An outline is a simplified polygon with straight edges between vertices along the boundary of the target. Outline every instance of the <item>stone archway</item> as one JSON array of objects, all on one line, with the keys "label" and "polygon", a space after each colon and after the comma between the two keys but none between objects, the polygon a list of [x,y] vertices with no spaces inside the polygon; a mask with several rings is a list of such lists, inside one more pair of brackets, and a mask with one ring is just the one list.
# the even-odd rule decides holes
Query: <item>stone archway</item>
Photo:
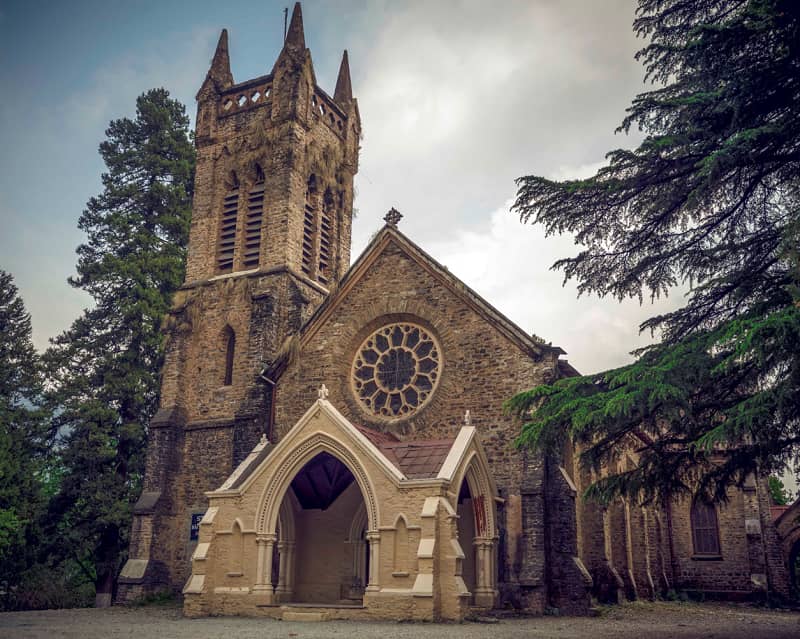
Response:
[{"label": "stone archway", "polygon": [[472,594],[472,604],[479,607],[493,607],[496,595],[497,539],[494,494],[487,470],[481,463],[481,458],[474,452],[463,465],[464,471],[455,483],[458,488],[456,510],[459,516],[458,527],[459,542],[465,555],[462,565],[462,576],[467,587]]},{"label": "stone archway", "polygon": [[[378,590],[378,562],[373,560],[379,551],[379,534],[377,530],[377,501],[369,478],[352,451],[341,442],[323,433],[317,433],[295,447],[267,479],[256,520],[257,540],[259,547],[256,590],[264,591],[269,601],[292,601],[327,604],[361,603],[365,582],[368,590]],[[363,524],[360,529],[363,545],[346,543],[353,540],[352,526],[358,518]],[[267,566],[273,556],[276,541],[280,566],[276,574]],[[357,548],[370,554],[357,565],[353,553]],[[357,575],[362,578],[361,587],[353,588]]]},{"label": "stone archway", "polygon": [[[285,600],[301,603],[332,604],[362,603],[363,590],[352,589],[353,545],[346,542],[355,516],[363,508],[364,500],[351,472],[339,459],[324,451],[317,454],[302,467],[293,479],[284,499],[285,504],[290,498],[300,506],[293,513],[296,524],[293,557],[294,571],[290,589],[283,595]],[[287,581],[279,578],[279,586]]]}]

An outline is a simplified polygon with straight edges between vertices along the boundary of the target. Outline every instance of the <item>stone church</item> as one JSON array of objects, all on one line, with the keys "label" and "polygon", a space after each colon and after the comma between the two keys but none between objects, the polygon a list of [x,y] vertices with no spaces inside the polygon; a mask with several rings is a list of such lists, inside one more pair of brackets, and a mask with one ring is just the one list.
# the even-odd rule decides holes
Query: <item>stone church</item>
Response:
[{"label": "stone church", "polygon": [[[517,327],[399,230],[400,213],[392,210],[366,250],[350,265],[354,177],[357,171],[361,123],[345,51],[332,97],[317,85],[297,3],[282,49],[270,74],[235,84],[229,65],[227,33],[223,31],[207,75],[197,95],[197,169],[186,276],[166,323],[167,343],[159,410],[150,425],[143,493],[135,506],[129,556],[118,582],[118,602],[165,589],[183,593],[186,615],[233,614],[291,617],[460,620],[472,609],[506,608],[532,612],[586,613],[593,595],[605,601],[651,596],[676,588],[745,597],[786,588],[786,572],[776,547],[764,480],[756,477],[722,506],[689,501],[658,508],[620,499],[604,508],[579,497],[591,478],[570,449],[557,460],[519,450],[513,444],[520,425],[502,411],[503,402],[519,391],[577,373],[563,358],[564,350],[546,344]],[[620,467],[635,463],[640,442],[630,441],[620,453]]]}]

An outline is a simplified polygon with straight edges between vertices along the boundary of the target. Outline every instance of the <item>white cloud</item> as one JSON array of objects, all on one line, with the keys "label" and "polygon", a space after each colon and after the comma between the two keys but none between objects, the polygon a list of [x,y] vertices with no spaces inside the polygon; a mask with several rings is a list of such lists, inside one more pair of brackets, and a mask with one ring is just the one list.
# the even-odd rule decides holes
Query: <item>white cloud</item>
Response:
[{"label": "white cloud", "polygon": [[574,255],[577,249],[570,239],[564,236],[545,238],[541,228],[522,224],[510,210],[510,200],[489,215],[486,223],[470,230],[458,230],[448,238],[428,243],[425,247],[433,256],[526,331],[533,332],[567,351],[570,362],[583,373],[591,373],[633,361],[628,352],[650,342],[649,334],[639,335],[638,326],[644,319],[677,307],[683,302],[679,295],[659,300],[653,305],[632,300],[621,302],[589,296],[577,297],[577,289],[572,281],[562,286],[563,274],[549,269],[558,258]]}]

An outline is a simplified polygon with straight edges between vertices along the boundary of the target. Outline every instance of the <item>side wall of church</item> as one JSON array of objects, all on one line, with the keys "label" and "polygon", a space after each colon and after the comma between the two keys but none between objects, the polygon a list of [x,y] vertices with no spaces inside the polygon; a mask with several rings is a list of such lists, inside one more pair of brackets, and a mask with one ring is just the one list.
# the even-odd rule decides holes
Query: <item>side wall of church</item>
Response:
[{"label": "side wall of church", "polygon": [[[531,456],[523,468],[523,454],[512,445],[519,426],[501,410],[503,402],[514,394],[544,380],[553,371],[554,359],[549,355],[537,361],[521,351],[472,308],[395,245],[390,243],[336,307],[333,315],[304,340],[298,354],[282,376],[276,390],[275,435],[279,439],[298,420],[322,383],[330,389],[330,401],[353,422],[410,439],[452,438],[462,423],[466,409],[470,412],[504,503],[500,505],[499,577],[502,600],[540,611],[546,604],[544,501],[546,497],[542,460]],[[429,330],[441,346],[442,367],[440,381],[428,404],[408,419],[385,421],[367,412],[358,402],[351,387],[351,369],[356,351],[368,334],[385,323],[404,320],[414,322]]]},{"label": "side wall of church", "polygon": [[[763,595],[768,591],[784,595],[788,594],[788,579],[782,560],[773,550],[777,536],[770,514],[766,481],[751,477],[742,488],[733,487],[728,490],[726,502],[715,505],[720,553],[713,555],[696,553],[692,528],[692,499],[688,497],[674,500],[665,507],[642,505],[632,498],[617,498],[606,505],[580,498],[577,505],[580,556],[593,578],[593,594],[602,602],[618,602],[623,599],[650,598],[671,590],[697,592],[725,597],[744,598]],[[564,458],[581,494],[597,478],[594,473],[580,466],[577,456],[570,451]],[[633,469],[637,459],[636,442],[628,442],[620,448],[617,472]]]},{"label": "side wall of church", "polygon": [[727,502],[716,505],[720,552],[718,557],[709,558],[696,554],[692,539],[691,500],[683,499],[672,505],[676,574],[676,584],[679,589],[731,596],[765,593],[769,591],[785,596],[789,594],[788,575],[781,559],[771,552],[777,535],[770,514],[766,480],[750,478],[743,488],[729,488]]}]

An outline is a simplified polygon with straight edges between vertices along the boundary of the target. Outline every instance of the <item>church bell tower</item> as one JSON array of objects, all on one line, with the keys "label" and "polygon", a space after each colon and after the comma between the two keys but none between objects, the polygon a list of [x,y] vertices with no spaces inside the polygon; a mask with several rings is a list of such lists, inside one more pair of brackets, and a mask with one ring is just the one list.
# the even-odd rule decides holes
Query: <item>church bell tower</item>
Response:
[{"label": "church bell tower", "polygon": [[197,166],[185,282],[176,294],[164,328],[167,342],[159,409],[149,426],[147,457],[142,495],[135,506],[129,556],[119,580],[118,599],[126,602],[158,589],[180,590],[189,574],[200,520],[208,505],[204,493],[217,488],[264,434],[271,436],[271,384],[264,371],[289,345],[292,336],[328,295],[349,268],[354,176],[357,172],[361,125],[357,102],[353,99],[347,51],[343,55],[333,97],[317,85],[310,52],[306,47],[300,3],[295,4],[282,51],[269,74],[235,84],[230,67],[227,31],[223,29],[208,72],[198,93],[196,127]]}]

